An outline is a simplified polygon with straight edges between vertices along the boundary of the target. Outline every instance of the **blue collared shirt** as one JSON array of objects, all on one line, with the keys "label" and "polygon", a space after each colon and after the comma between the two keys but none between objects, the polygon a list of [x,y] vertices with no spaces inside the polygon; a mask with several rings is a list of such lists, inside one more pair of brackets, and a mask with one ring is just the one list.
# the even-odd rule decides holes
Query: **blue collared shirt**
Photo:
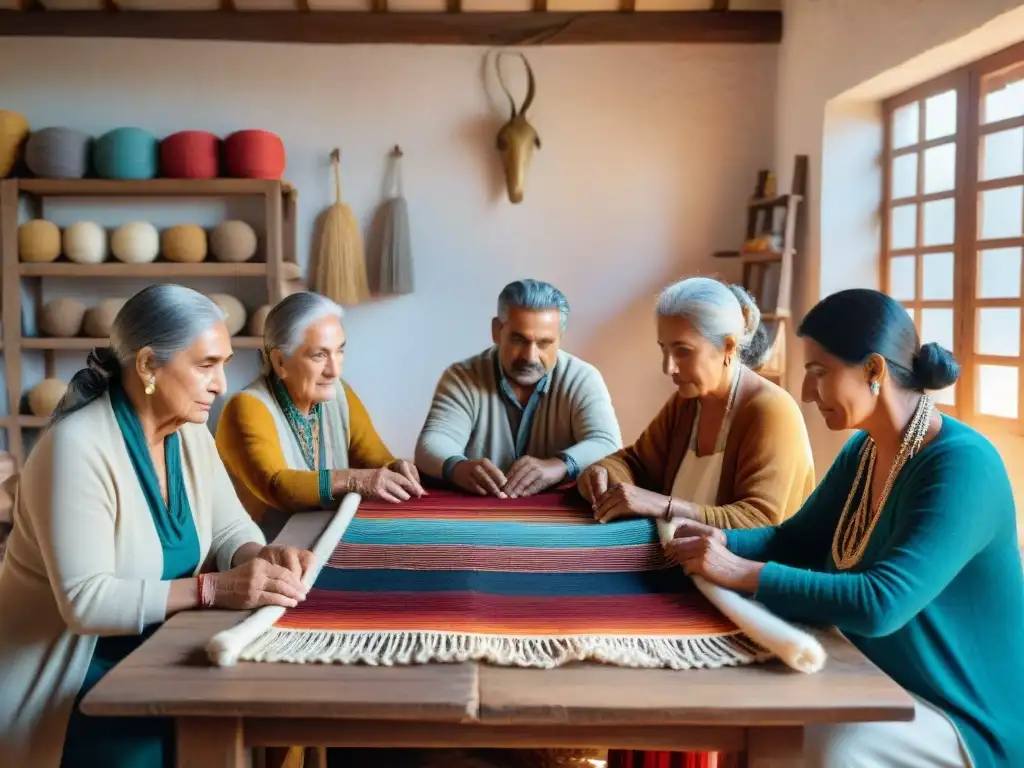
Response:
[{"label": "blue collared shirt", "polygon": [[[525,406],[519,400],[506,376],[496,355],[494,360],[496,379],[505,404],[510,428],[515,442],[515,454],[517,459],[525,455],[532,429],[533,421],[537,409],[550,384],[550,372],[546,374],[535,386]],[[566,480],[575,480],[579,474],[579,467],[572,457],[564,453],[559,453],[556,457],[563,461],[567,468]],[[461,461],[466,460],[466,456],[453,456],[445,461],[443,468],[443,478],[448,481],[455,465]]]}]

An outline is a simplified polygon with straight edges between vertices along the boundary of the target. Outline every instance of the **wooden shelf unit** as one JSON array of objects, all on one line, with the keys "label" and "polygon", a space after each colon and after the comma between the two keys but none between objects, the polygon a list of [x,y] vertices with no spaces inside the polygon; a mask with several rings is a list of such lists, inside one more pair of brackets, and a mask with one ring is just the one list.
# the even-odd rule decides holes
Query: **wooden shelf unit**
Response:
[{"label": "wooden shelf unit", "polygon": [[[20,468],[25,458],[22,430],[43,428],[49,419],[20,412],[23,397],[22,350],[42,350],[47,377],[54,375],[57,351],[85,351],[108,344],[107,339],[81,337],[59,338],[22,336],[22,279],[30,279],[40,308],[43,278],[139,278],[162,282],[188,278],[240,278],[265,280],[267,303],[276,303],[289,292],[284,265],[295,262],[296,190],[288,182],[244,179],[119,181],[100,179],[0,179],[0,296],[2,300],[2,349],[7,388],[8,415],[0,417],[0,428],[6,429],[8,449]],[[264,226],[262,237],[264,261],[232,264],[210,261],[188,264],[159,260],[146,264],[127,264],[111,260],[100,264],[78,264],[61,259],[48,263],[24,263],[19,260],[18,245],[19,207],[25,197],[41,214],[45,198],[109,198],[112,206],[122,205],[118,198],[133,202],[163,198],[209,198],[252,196],[263,200]],[[262,338],[240,335],[232,338],[234,348],[254,350],[262,347]]]}]

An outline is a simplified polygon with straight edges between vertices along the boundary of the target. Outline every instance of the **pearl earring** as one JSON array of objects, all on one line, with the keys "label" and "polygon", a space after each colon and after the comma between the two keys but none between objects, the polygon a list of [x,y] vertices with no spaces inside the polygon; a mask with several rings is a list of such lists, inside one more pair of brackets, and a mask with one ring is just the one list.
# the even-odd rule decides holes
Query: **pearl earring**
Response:
[{"label": "pearl earring", "polygon": [[873,396],[878,396],[880,392],[880,384],[877,380],[870,383],[870,390]]},{"label": "pearl earring", "polygon": [[146,384],[144,391],[146,395],[152,395],[155,391],[156,383],[155,376],[151,376]]}]

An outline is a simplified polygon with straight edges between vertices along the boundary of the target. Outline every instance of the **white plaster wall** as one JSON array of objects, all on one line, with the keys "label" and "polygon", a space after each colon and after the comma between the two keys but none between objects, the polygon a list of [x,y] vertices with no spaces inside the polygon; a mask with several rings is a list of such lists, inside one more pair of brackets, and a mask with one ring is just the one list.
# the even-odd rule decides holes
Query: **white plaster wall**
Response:
[{"label": "white plaster wall", "polygon": [[[493,137],[501,116],[491,108],[481,75],[485,49],[464,47],[320,46],[135,41],[4,39],[0,52],[0,107],[25,113],[34,127],[69,124],[97,134],[119,125],[135,124],[163,135],[190,127],[222,133],[258,126],[281,133],[289,153],[286,177],[300,188],[300,257],[305,264],[313,219],[332,199],[328,151],[342,147],[345,197],[365,223],[380,200],[386,153],[397,142],[405,149],[405,189],[411,212],[416,294],[349,309],[347,327],[350,342],[345,374],[366,402],[384,438],[397,453],[409,455],[443,367],[486,346],[496,294],[507,281],[527,276],[551,280],[565,290],[574,308],[565,347],[598,365],[606,376],[627,440],[634,438],[668,395],[653,334],[652,299],[660,286],[686,273],[726,270],[708,254],[737,246],[742,235],[744,207],[758,168],[769,166],[775,144],[773,132],[777,46],[607,46],[531,49],[528,53],[539,83],[533,120],[542,137],[522,206],[504,200]],[[85,215],[113,224],[141,216],[165,225],[181,219],[210,223],[233,211],[226,205],[113,208],[92,204],[87,207],[50,206],[46,213],[63,223]],[[129,293],[142,285],[50,281],[47,295],[76,290],[97,297]],[[255,353],[242,351],[232,365],[230,386],[241,387],[255,371]],[[41,374],[41,352],[25,353],[32,384]],[[60,374],[66,377],[81,363],[82,355],[61,355]],[[225,284],[191,283],[209,290],[224,290]]]}]

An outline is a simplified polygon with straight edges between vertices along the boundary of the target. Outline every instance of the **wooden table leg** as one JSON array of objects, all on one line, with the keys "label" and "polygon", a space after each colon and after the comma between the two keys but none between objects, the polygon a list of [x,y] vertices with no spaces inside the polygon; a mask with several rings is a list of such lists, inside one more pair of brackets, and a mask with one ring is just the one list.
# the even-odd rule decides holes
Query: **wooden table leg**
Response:
[{"label": "wooden table leg", "polygon": [[803,758],[803,746],[804,728],[798,727],[768,727],[747,729],[747,738],[746,768],[802,768],[805,764]]},{"label": "wooden table leg", "polygon": [[243,744],[243,730],[241,720],[236,718],[176,718],[176,736],[177,768],[245,768],[245,752]]}]

